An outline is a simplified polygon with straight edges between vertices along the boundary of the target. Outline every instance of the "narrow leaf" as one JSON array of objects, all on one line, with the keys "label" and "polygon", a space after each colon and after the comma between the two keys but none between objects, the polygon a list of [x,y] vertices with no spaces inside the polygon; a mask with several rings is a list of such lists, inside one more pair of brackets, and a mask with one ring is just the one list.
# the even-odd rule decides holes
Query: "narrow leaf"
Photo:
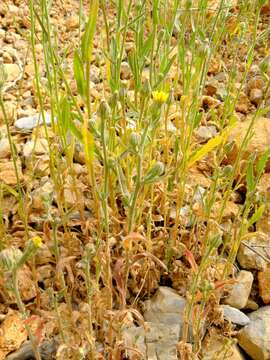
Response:
[{"label": "narrow leaf", "polygon": [[258,221],[262,216],[265,210],[265,204],[262,204],[255,212],[249,220],[248,224],[248,228],[249,227]]},{"label": "narrow leaf", "polygon": [[211,139],[204,145],[193,153],[190,157],[189,161],[188,162],[188,167],[192,166],[195,163],[200,160],[213,150],[215,148],[222,143],[225,142],[233,126],[228,126],[221,134]]},{"label": "narrow leaf", "polygon": [[267,162],[270,156],[270,148],[268,148],[261,156],[257,164],[257,175],[260,177],[262,174],[265,168]]},{"label": "narrow leaf", "polygon": [[85,93],[86,85],[85,77],[84,74],[83,63],[79,55],[78,51],[75,51],[74,56],[73,63],[73,67],[74,75],[76,82],[78,91],[81,96],[84,97]]},{"label": "narrow leaf", "polygon": [[99,0],[93,0],[91,5],[90,10],[89,18],[87,23],[85,32],[82,38],[82,42],[81,46],[83,61],[90,61],[92,56],[93,44],[94,33],[95,31],[98,12],[99,6]]}]

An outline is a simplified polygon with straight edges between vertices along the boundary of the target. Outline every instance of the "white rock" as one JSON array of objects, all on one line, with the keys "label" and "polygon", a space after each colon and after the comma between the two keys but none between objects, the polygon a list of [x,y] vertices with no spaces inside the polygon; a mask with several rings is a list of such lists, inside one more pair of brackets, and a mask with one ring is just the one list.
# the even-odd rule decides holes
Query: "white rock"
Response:
[{"label": "white rock", "polygon": [[250,323],[240,331],[238,336],[239,344],[253,360],[270,360],[270,306],[265,306],[253,312],[249,315]]},{"label": "white rock", "polygon": [[145,304],[146,309],[144,315],[145,320],[150,322],[157,323],[161,323],[169,325],[178,324],[183,324],[183,315],[186,303],[186,300],[177,294],[174,290],[170,288],[165,286],[160,286],[155,295],[151,299],[146,301]]},{"label": "white rock", "polygon": [[17,64],[7,63],[8,64],[4,64],[4,71],[6,72],[7,76],[7,81],[13,81],[19,77],[20,73],[20,69],[18,65]]},{"label": "white rock", "polygon": [[9,156],[11,153],[8,139],[6,138],[4,138],[0,140],[0,158],[5,158],[9,157]]},{"label": "white rock", "polygon": [[41,138],[42,139],[31,140],[27,141],[23,148],[23,156],[27,158],[33,154],[38,155],[48,154],[49,150],[47,139]]},{"label": "white rock", "polygon": [[144,327],[141,326],[139,327],[132,326],[124,330],[123,337],[125,345],[130,349],[137,349],[135,350],[128,350],[127,354],[131,358],[136,353],[140,352],[140,359],[151,360],[177,360],[177,349],[176,347],[180,337],[180,325],[175,324],[170,326],[164,326],[164,324],[160,324],[156,323],[146,322]]},{"label": "white rock", "polygon": [[[268,262],[262,257],[257,254],[260,253],[265,257],[267,255],[266,251],[268,251],[270,245],[270,241],[269,237],[262,233],[257,232],[251,237],[245,241],[249,247],[248,247],[243,244],[240,245],[237,256],[237,259],[240,265],[244,269],[253,269],[261,271],[265,270],[268,264]],[[249,249],[253,247],[257,253]]]},{"label": "white rock", "polygon": [[177,350],[176,346],[179,340],[180,336],[180,324],[175,324],[167,327],[162,324],[153,324],[149,323],[149,329],[146,333],[145,342],[146,340],[147,356],[147,360],[177,360]]},{"label": "white rock", "polygon": [[[41,114],[36,114],[36,115],[25,117],[19,119],[14,123],[15,127],[23,131],[27,131],[31,130],[37,126],[43,124],[43,119]],[[45,113],[45,123],[48,125],[52,124],[51,123],[51,115],[47,113]]]},{"label": "white rock", "polygon": [[129,348],[136,349],[135,351],[133,350],[129,350],[127,351],[127,355],[132,358],[132,355],[140,353],[141,359],[146,359],[146,353],[145,334],[145,330],[143,326],[137,327],[133,326],[124,330],[123,335],[123,340],[125,344],[125,346]]},{"label": "white rock", "polygon": [[250,92],[250,101],[256,105],[257,105],[262,101],[263,97],[263,91],[260,89],[252,89]]},{"label": "white rock", "polygon": [[244,360],[243,356],[240,352],[240,350],[236,344],[235,345],[234,339],[227,338],[224,336],[214,332],[209,333],[203,342],[202,351],[202,360]]},{"label": "white rock", "polygon": [[209,140],[210,139],[215,136],[216,136],[217,132],[216,127],[214,126],[199,126],[199,127],[195,132],[196,135],[200,140],[205,141]]},{"label": "white rock", "polygon": [[244,313],[237,309],[228,305],[221,305],[222,311],[223,309],[224,319],[225,319],[237,325],[244,326],[248,325],[250,321],[247,315],[244,314]]},{"label": "white rock", "polygon": [[252,273],[248,271],[242,270],[237,275],[236,279],[237,283],[233,284],[229,292],[229,296],[225,299],[225,303],[235,308],[240,309],[244,308],[246,306],[251,289],[254,278]]}]

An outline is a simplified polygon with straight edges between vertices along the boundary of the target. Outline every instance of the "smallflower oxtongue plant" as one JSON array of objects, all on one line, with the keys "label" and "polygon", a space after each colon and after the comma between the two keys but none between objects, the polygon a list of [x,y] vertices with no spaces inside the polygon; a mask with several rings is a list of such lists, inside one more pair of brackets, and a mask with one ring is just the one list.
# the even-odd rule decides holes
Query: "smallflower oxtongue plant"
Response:
[{"label": "smallflower oxtongue plant", "polygon": [[152,94],[154,101],[155,101],[160,104],[162,104],[166,102],[168,100],[169,94],[163,91],[153,91]]}]

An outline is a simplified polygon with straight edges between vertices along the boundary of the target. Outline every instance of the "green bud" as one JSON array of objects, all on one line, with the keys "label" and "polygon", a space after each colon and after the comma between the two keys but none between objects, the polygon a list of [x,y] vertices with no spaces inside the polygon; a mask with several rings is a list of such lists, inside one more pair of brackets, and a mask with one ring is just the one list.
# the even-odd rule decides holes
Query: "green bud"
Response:
[{"label": "green bud", "polygon": [[261,62],[259,66],[261,71],[264,73],[267,73],[269,69],[270,65],[270,57],[268,54],[268,56],[264,58],[262,62]]},{"label": "green bud", "polygon": [[228,143],[226,145],[225,143],[224,150],[227,155],[228,154],[231,152],[235,144],[234,141],[232,141]]},{"label": "green bud", "polygon": [[11,271],[15,269],[16,268],[19,261],[22,258],[23,254],[20,250],[12,247],[11,248],[3,250],[0,253],[0,268],[4,271]]},{"label": "green bud", "polygon": [[102,100],[99,107],[98,112],[102,120],[109,118],[111,114],[111,110],[109,104],[105,101],[107,100]]},{"label": "green bud", "polygon": [[115,108],[117,104],[118,98],[119,100],[119,95],[118,91],[115,91],[113,95],[110,97],[109,101],[109,105],[111,108]]},{"label": "green bud", "polygon": [[226,177],[231,175],[233,171],[233,167],[232,165],[228,165],[224,167],[223,170],[223,175]]},{"label": "green bud", "polygon": [[162,41],[164,38],[165,34],[165,30],[163,29],[162,28],[159,32],[157,37],[158,43]]},{"label": "green bud", "polygon": [[17,263],[17,268],[18,268],[24,265],[37,251],[41,246],[42,245],[41,240],[39,237],[34,237],[34,238],[28,241],[25,249],[21,257]]},{"label": "green bud", "polygon": [[141,137],[138,133],[134,132],[132,132],[130,136],[130,144],[132,148],[132,149],[137,150],[137,148],[141,141]]},{"label": "green bud", "polygon": [[124,87],[121,87],[119,91],[119,99],[121,103],[124,103],[126,97],[127,91],[128,90]]},{"label": "green bud", "polygon": [[145,184],[154,182],[159,181],[160,177],[164,174],[165,170],[165,167],[163,163],[159,161],[157,161],[147,173],[143,181]]}]

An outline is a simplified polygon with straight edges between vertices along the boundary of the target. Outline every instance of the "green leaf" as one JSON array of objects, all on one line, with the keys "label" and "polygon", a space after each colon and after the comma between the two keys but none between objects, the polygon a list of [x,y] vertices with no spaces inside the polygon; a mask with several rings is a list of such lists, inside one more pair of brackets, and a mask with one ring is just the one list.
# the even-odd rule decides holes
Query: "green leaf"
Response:
[{"label": "green leaf", "polygon": [[84,97],[86,92],[86,82],[85,78],[84,73],[83,63],[80,57],[78,50],[76,50],[74,54],[73,65],[74,75],[76,82],[78,91],[81,96]]},{"label": "green leaf", "polygon": [[75,126],[74,122],[70,120],[69,124],[68,126],[70,131],[81,143],[83,142],[83,138],[81,133],[77,127]]},{"label": "green leaf", "polygon": [[226,127],[221,134],[211,139],[204,145],[193,153],[190,157],[188,161],[188,167],[192,166],[195,163],[200,160],[213,150],[215,148],[222,143],[226,141],[227,138],[229,133],[234,126],[234,125]]},{"label": "green leaf", "polygon": [[248,227],[249,227],[258,221],[262,216],[265,210],[265,204],[263,204],[256,209],[256,210],[252,216],[249,220],[248,223]]},{"label": "green leaf", "polygon": [[82,54],[83,61],[90,61],[92,56],[93,44],[94,33],[95,31],[98,12],[99,6],[99,0],[93,0],[91,5],[89,17],[84,34],[83,34],[81,46]]},{"label": "green leaf", "polygon": [[264,107],[258,110],[257,113],[257,117],[261,117],[268,113],[270,110],[270,106],[265,106],[267,107]]},{"label": "green leaf", "polygon": [[254,154],[250,156],[248,163],[246,175],[247,187],[248,192],[252,192],[255,190],[256,186],[256,181],[254,175],[254,170],[253,172],[255,158]]},{"label": "green leaf", "polygon": [[257,169],[257,175],[260,177],[264,171],[266,164],[270,156],[270,148],[268,148],[261,156],[257,164],[256,171]]},{"label": "green leaf", "polygon": [[128,62],[129,64],[134,77],[135,84],[135,88],[138,90],[139,90],[141,85],[141,81],[140,77],[139,70],[138,56],[136,51],[134,49],[133,52],[132,50],[128,56]]},{"label": "green leaf", "polygon": [[153,88],[156,89],[165,78],[169,71],[174,61],[175,61],[176,55],[174,55],[168,62],[167,58],[163,58],[159,71],[161,76],[160,76],[159,80],[155,84]]}]

